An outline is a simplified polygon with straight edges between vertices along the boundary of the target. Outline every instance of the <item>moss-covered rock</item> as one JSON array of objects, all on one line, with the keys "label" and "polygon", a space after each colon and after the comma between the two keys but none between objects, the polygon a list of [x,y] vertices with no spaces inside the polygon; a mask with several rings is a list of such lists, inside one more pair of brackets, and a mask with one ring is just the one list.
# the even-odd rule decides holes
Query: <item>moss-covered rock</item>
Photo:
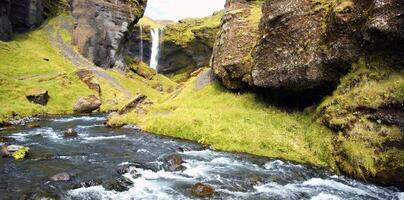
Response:
[{"label": "moss-covered rock", "polygon": [[354,66],[352,71],[342,79],[340,84],[334,94],[326,99],[318,108],[319,115],[324,124],[331,128],[338,133],[335,137],[334,143],[337,165],[341,171],[350,175],[364,179],[377,181],[386,184],[402,185],[404,182],[404,153],[403,149],[404,139],[403,131],[404,127],[404,73],[393,64],[387,60],[373,57],[368,59],[362,59]]},{"label": "moss-covered rock", "polygon": [[221,29],[216,40],[211,61],[211,65],[215,73],[221,80],[225,87],[232,89],[240,89],[249,84],[252,84],[251,73],[252,67],[251,53],[259,37],[258,25],[261,14],[260,3],[244,1],[228,3],[226,9],[225,13],[222,19]]},{"label": "moss-covered rock", "polygon": [[219,30],[220,22],[223,12],[218,12],[211,16],[197,19],[186,19],[182,20],[177,23],[168,25],[164,29],[162,38],[161,51],[159,57],[159,64],[158,71],[164,73],[170,73],[178,71],[184,68],[197,68],[207,66],[209,63],[210,58],[212,54],[213,45],[217,34]]}]

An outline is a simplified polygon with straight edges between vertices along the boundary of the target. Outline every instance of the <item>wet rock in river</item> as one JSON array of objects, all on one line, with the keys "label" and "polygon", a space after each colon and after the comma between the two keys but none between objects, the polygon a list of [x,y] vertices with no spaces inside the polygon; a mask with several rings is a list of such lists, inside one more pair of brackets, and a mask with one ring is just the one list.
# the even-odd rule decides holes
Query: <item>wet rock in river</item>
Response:
[{"label": "wet rock in river", "polygon": [[181,171],[187,169],[182,165],[184,162],[181,156],[182,155],[177,154],[172,154],[164,158],[164,161],[163,168],[168,171]]},{"label": "wet rock in river", "polygon": [[60,173],[55,175],[51,177],[50,176],[50,180],[55,181],[69,181],[71,177],[70,176],[69,174],[64,172],[65,173]]},{"label": "wet rock in river", "polygon": [[203,198],[212,197],[214,195],[215,191],[213,187],[202,183],[198,183],[194,185],[193,185],[191,189],[191,194],[194,196]]},{"label": "wet rock in river", "polygon": [[71,128],[69,129],[68,130],[64,132],[64,137],[78,137],[78,134],[76,130],[75,132],[75,130]]},{"label": "wet rock in river", "polygon": [[247,183],[252,186],[255,186],[260,184],[261,182],[262,184],[262,178],[260,176],[256,175],[251,175],[253,176],[249,176],[247,179]]},{"label": "wet rock in river", "polygon": [[114,180],[108,183],[105,188],[108,190],[113,190],[119,192],[123,192],[129,190],[130,187],[133,186],[134,183],[132,181],[125,177],[121,177],[119,178]]},{"label": "wet rock in river", "polygon": [[127,173],[130,172],[130,165],[126,164],[128,165],[122,165],[118,167],[117,172],[119,175],[122,175]]},{"label": "wet rock in river", "polygon": [[100,185],[102,184],[102,180],[92,180],[88,181],[82,182],[74,184],[69,188],[71,189],[86,188],[95,186]]}]

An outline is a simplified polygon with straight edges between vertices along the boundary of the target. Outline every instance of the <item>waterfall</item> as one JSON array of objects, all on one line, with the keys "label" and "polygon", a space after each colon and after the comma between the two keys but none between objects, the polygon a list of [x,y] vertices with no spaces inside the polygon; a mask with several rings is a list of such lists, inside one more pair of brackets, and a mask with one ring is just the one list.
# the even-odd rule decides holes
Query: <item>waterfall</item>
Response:
[{"label": "waterfall", "polygon": [[150,67],[157,70],[158,64],[158,58],[160,43],[160,39],[161,29],[159,28],[153,28],[152,30],[151,28],[152,44],[152,48],[150,62]]},{"label": "waterfall", "polygon": [[139,55],[140,53],[139,57],[142,62],[143,62],[144,55],[144,51],[143,38],[143,29],[142,25],[139,25],[140,37],[140,48]]}]

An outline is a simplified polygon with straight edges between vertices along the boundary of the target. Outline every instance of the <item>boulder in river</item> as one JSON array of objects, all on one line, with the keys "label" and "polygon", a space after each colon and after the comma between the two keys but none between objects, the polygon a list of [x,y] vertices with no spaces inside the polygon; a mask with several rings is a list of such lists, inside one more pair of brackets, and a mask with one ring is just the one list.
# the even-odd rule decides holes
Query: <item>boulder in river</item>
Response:
[{"label": "boulder in river", "polygon": [[91,95],[87,97],[80,97],[76,102],[74,106],[74,111],[77,113],[90,113],[94,111],[95,110],[99,109],[102,103],[100,99],[94,95]]},{"label": "boulder in river", "polygon": [[51,181],[69,181],[71,177],[70,176],[68,173],[62,172],[64,173],[60,173],[55,175],[51,177],[50,178]]},{"label": "boulder in river", "polygon": [[257,175],[252,175],[247,178],[247,183],[252,186],[254,186],[260,184],[262,181],[262,177],[261,177]]},{"label": "boulder in river", "polygon": [[119,192],[123,192],[129,190],[130,187],[133,186],[134,183],[132,181],[125,177],[121,177],[112,181],[107,184],[106,189],[111,190],[113,190]]},{"label": "boulder in river", "polygon": [[172,154],[165,157],[164,162],[163,168],[166,170],[171,171],[180,171],[185,170],[185,167],[182,165],[184,162],[181,156],[182,155],[176,154]]},{"label": "boulder in river", "polygon": [[215,191],[213,187],[202,183],[197,183],[191,187],[191,194],[194,196],[203,198],[212,197],[214,195]]},{"label": "boulder in river", "polygon": [[77,137],[78,135],[77,131],[71,128],[69,129],[68,130],[64,132],[64,137]]},{"label": "boulder in river", "polygon": [[48,101],[50,97],[47,90],[39,90],[37,91],[32,91],[26,95],[27,100],[33,103],[43,105],[43,106],[47,105]]}]

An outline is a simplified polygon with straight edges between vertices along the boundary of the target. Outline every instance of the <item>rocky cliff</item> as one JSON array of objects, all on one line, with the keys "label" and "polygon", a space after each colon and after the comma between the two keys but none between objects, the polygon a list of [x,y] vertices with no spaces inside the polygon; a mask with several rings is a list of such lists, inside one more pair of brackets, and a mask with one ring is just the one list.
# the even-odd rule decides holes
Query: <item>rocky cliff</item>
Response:
[{"label": "rocky cliff", "polygon": [[20,33],[31,30],[41,25],[44,20],[48,16],[51,4],[45,0],[21,0],[17,1],[5,0],[0,0],[0,39],[6,41],[11,39],[11,35],[13,32]]},{"label": "rocky cliff", "polygon": [[209,61],[212,54],[213,45],[220,26],[220,20],[222,16],[222,12],[219,12],[209,17],[198,19],[184,19],[175,24],[169,25],[164,28],[162,39],[162,44],[159,59],[160,61],[158,71],[164,73],[170,73],[175,72],[181,69],[188,68],[196,69],[197,68],[209,65]]},{"label": "rocky cliff", "polygon": [[404,99],[403,60],[404,2],[399,0],[340,0],[336,1],[310,0],[284,0],[276,1],[266,0],[262,6],[262,16],[259,23],[248,23],[255,11],[251,8],[252,2],[229,0],[226,5],[226,12],[222,20],[221,31],[214,48],[211,65],[216,75],[225,87],[235,90],[252,89],[258,93],[263,94],[273,103],[280,103],[284,106],[296,106],[301,107],[312,105],[334,91],[318,108],[319,119],[336,133],[334,145],[335,155],[339,170],[350,175],[389,184],[401,185],[403,181],[404,169],[402,165],[404,159],[403,146],[403,121]]},{"label": "rocky cliff", "polygon": [[252,66],[251,53],[259,37],[258,25],[261,15],[261,4],[253,1],[228,1],[226,4],[226,10],[221,22],[221,29],[216,39],[211,62],[212,67],[215,73],[221,80],[225,87],[232,89],[239,89],[249,84],[253,84],[251,74]]},{"label": "rocky cliff", "polygon": [[120,0],[116,1],[108,0],[91,0],[87,1],[77,0],[73,0],[71,4],[72,14],[75,21],[75,26],[73,33],[74,42],[78,47],[81,53],[97,65],[104,68],[114,68],[123,71],[127,71],[128,68],[124,60],[124,58],[128,50],[128,37],[134,26],[143,15],[147,0]]}]

